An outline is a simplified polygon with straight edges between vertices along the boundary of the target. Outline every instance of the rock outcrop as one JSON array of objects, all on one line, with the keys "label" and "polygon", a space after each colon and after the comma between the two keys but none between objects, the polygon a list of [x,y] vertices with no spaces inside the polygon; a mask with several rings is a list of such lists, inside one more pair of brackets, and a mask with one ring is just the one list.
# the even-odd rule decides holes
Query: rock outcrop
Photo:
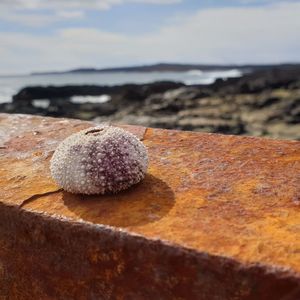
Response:
[{"label": "rock outcrop", "polygon": [[[264,136],[287,139],[300,139],[300,67],[284,67],[267,70],[263,70],[246,74],[240,78],[233,78],[226,80],[218,79],[214,84],[187,86],[182,83],[168,82],[161,82],[139,85],[132,84],[117,86],[79,86],[49,87],[29,87],[22,89],[13,99],[13,103],[0,104],[0,111],[5,112],[37,114],[51,116],[59,116],[89,120],[95,120],[99,122],[107,121],[173,129],[177,129],[247,135]],[[111,100],[104,103],[75,103],[71,101],[71,97],[77,95],[104,95],[110,95]],[[36,106],[34,100],[49,101],[44,105]]]}]

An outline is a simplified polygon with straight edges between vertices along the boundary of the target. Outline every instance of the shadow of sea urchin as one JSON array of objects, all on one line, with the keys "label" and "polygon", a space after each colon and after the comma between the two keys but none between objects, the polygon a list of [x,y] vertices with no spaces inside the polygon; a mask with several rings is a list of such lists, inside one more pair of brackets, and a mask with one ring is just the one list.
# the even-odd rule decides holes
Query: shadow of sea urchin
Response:
[{"label": "shadow of sea urchin", "polygon": [[92,194],[96,194],[115,193],[126,189],[142,180],[144,178],[148,165],[148,157],[146,147],[132,134],[120,128],[107,125],[103,125],[97,127],[85,129],[68,137],[60,143],[53,155],[50,167],[52,176],[59,186],[69,192],[75,193]]}]

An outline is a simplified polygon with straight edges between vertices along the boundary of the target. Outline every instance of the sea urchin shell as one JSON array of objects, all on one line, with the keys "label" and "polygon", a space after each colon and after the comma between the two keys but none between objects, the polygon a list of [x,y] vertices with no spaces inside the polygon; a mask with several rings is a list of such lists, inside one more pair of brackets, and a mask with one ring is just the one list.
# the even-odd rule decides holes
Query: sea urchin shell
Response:
[{"label": "sea urchin shell", "polygon": [[132,134],[120,128],[108,125],[102,125],[97,127],[85,129],[68,137],[60,143],[53,155],[50,168],[53,179],[65,190],[72,193],[95,194],[115,193],[128,188],[142,180],[144,178],[148,165],[148,157],[146,147]]}]

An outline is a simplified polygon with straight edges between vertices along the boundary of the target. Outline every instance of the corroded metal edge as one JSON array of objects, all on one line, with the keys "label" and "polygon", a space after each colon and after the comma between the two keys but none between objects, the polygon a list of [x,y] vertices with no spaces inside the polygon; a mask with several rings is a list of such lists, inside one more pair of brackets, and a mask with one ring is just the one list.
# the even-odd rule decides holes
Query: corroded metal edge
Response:
[{"label": "corroded metal edge", "polygon": [[300,293],[300,276],[292,271],[261,264],[243,264],[230,258],[208,254],[160,240],[151,239],[109,226],[92,224],[88,222],[76,222],[66,218],[27,211],[14,206],[8,206],[1,204],[0,209],[0,275],[0,295],[8,296],[8,299],[141,299],[195,299],[199,300],[230,299],[262,300],[299,299]]},{"label": "corroded metal edge", "polygon": [[[224,257],[213,252],[201,252],[202,246],[195,248],[184,248],[185,243],[171,244],[165,241],[155,240],[145,234],[132,234],[117,227],[98,225],[102,221],[97,220],[92,224],[87,221],[81,222],[77,216],[76,220],[53,214],[43,206],[35,211],[34,206],[45,194],[56,192],[57,188],[50,180],[45,180],[34,186],[40,178],[38,176],[27,182],[28,190],[20,190],[18,195],[13,187],[9,192],[5,190],[2,194],[4,200],[0,207],[0,256],[2,263],[0,267],[1,293],[10,299],[95,299],[95,297],[102,299],[171,299],[268,299],[298,299],[299,274],[291,271],[297,260],[292,257],[288,264],[292,269],[282,269],[274,266],[280,265],[280,260],[275,259],[271,265],[248,264],[250,254],[242,263],[237,257]],[[199,138],[191,134],[185,136],[185,132],[164,130],[160,135],[160,129],[150,129],[142,133],[152,150],[154,158],[160,155],[163,148],[169,145],[165,140],[166,135],[173,144],[180,140],[187,150],[191,140],[195,141]],[[12,140],[12,149],[22,152],[31,151],[33,141],[38,141],[39,134],[29,142],[26,134],[22,140]],[[21,158],[18,162],[15,174],[10,174],[14,185],[25,187],[23,175],[17,174],[25,167]],[[210,153],[214,155],[215,148],[204,139],[214,140],[214,134],[199,134]],[[185,203],[177,209],[179,216],[184,208],[190,205],[193,193],[187,192],[185,196]],[[283,142],[287,146],[292,145],[294,149],[286,158],[293,162],[297,157],[290,154],[298,152],[296,142]],[[285,255],[284,251],[293,248],[291,238],[282,245],[280,254]],[[164,161],[156,163],[154,175],[160,175]],[[78,121],[74,121],[73,129],[93,125]],[[60,140],[65,133],[58,134],[54,132],[45,138]],[[238,143],[245,142],[257,141],[257,138],[237,137]],[[197,227],[184,225],[170,240],[187,227],[190,234]],[[47,156],[40,160],[41,166],[37,173],[46,168]],[[174,156],[173,164],[179,164],[186,156]],[[40,121],[38,117],[26,117],[34,125]],[[269,156],[276,147],[267,148],[270,152],[264,155],[269,162]],[[231,139],[218,134],[215,141]],[[295,180],[291,195],[298,195]],[[49,196],[48,204],[61,199]],[[6,160],[7,172],[11,170],[10,160]],[[165,168],[164,180],[169,176],[168,167]],[[67,124],[69,120],[54,119],[61,123]],[[267,146],[266,140],[261,138],[262,146]],[[273,145],[279,145],[282,141],[272,141]],[[32,166],[29,160],[27,167],[30,171]],[[284,167],[285,175],[291,170]],[[269,255],[277,254],[271,249]],[[281,194],[286,193],[286,189],[282,188]],[[223,236],[219,234],[218,239],[222,241]],[[162,230],[158,236],[165,236]],[[182,188],[191,188],[183,184]],[[88,212],[95,208],[93,204]],[[162,153],[164,158],[169,155]],[[223,228],[218,232],[223,234]],[[141,292],[141,286],[146,288]],[[172,186],[176,189],[176,182]],[[185,221],[189,219],[176,219]]]}]

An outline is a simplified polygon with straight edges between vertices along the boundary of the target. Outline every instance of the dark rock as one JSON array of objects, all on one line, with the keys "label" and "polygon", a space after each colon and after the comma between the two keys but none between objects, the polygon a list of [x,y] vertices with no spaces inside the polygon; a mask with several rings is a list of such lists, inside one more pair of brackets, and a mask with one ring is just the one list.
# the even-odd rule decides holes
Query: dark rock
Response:
[{"label": "dark rock", "polygon": [[253,93],[257,93],[261,92],[265,90],[269,90],[281,88],[288,88],[296,85],[297,82],[300,82],[300,70],[299,66],[294,68],[274,68],[267,70],[259,71],[248,74],[239,78],[233,78],[226,80],[220,79],[215,82],[212,86],[213,89],[222,93],[222,94]]},{"label": "dark rock", "polygon": [[[122,123],[142,125],[150,127],[172,128],[177,129],[261,136],[268,136],[278,138],[300,139],[300,68],[290,67],[277,68],[262,68],[256,72],[245,74],[242,78],[218,79],[214,84],[187,86],[181,83],[167,82],[159,82],[139,85],[135,84],[130,84],[115,86],[98,86],[28,87],[21,90],[14,98],[12,103],[0,104],[0,112],[22,113],[74,118],[89,120],[93,119],[98,122],[109,121]],[[70,100],[73,95],[102,95],[107,94],[111,96],[111,100],[105,103],[88,103],[76,104]],[[37,98],[40,103],[36,106]]]},{"label": "dark rock", "polygon": [[40,86],[35,86],[23,88],[20,92],[13,96],[13,101],[18,102],[20,101],[25,102],[30,101],[34,99],[46,99],[69,98],[73,96],[84,96],[88,95],[95,96],[106,94],[111,95],[117,95],[121,94],[135,100],[141,100],[142,98],[154,93],[159,93],[164,92],[170,89],[174,89],[185,85],[181,83],[171,82],[166,81],[164,82],[158,82],[151,84],[139,85],[135,84],[131,84],[111,86],[83,85],[54,86],[48,86],[44,87]]}]

